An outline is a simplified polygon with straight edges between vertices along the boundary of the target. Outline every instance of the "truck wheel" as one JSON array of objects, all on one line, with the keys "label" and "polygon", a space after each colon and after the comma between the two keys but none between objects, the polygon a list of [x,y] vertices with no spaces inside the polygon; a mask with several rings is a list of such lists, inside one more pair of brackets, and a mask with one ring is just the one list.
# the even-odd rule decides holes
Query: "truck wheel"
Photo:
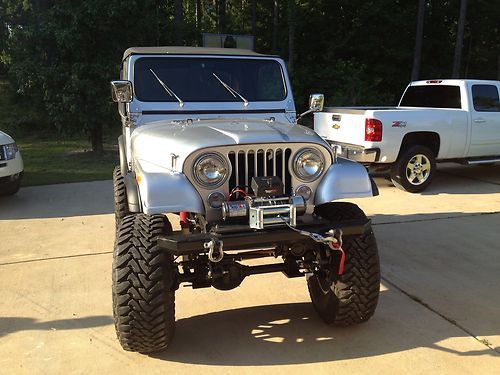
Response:
[{"label": "truck wheel", "polygon": [[[322,273],[310,275],[307,280],[309,292],[313,305],[318,314],[326,323],[342,326],[348,326],[361,323],[370,319],[374,313],[377,306],[380,286],[380,268],[377,245],[373,232],[370,227],[365,233],[357,237],[349,237],[344,239],[343,246],[346,256],[343,274],[337,277],[333,282]],[[366,219],[365,214],[356,204],[343,203],[330,203],[318,207],[315,213],[333,222],[356,219]]]},{"label": "truck wheel", "polygon": [[424,191],[431,182],[436,168],[436,163],[434,154],[430,149],[424,146],[413,146],[406,150],[398,159],[391,169],[391,180],[396,187],[409,192],[416,193]]},{"label": "truck wheel", "polygon": [[117,230],[119,225],[119,224],[122,219],[130,214],[128,205],[126,189],[120,166],[115,166],[113,173],[113,183],[114,197],[115,219],[115,226]]},{"label": "truck wheel", "polygon": [[171,233],[172,229],[168,219],[161,215],[151,215],[139,214],[125,217],[120,223],[117,232],[113,257],[112,274],[112,289],[113,311],[116,333],[122,348],[128,351],[145,352],[156,351],[166,347],[174,335],[175,315],[175,269],[172,256],[159,249],[157,242],[157,235]]}]

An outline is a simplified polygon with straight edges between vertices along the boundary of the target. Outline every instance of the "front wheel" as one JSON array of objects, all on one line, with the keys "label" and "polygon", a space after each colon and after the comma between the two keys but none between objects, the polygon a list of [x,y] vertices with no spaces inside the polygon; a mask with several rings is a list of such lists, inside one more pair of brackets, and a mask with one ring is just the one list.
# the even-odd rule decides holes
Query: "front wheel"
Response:
[{"label": "front wheel", "polygon": [[[343,243],[343,249],[346,255],[343,274],[333,279],[330,274],[338,269],[337,265],[332,269],[325,272],[317,272],[308,276],[307,282],[310,296],[314,307],[318,314],[326,323],[342,326],[348,326],[361,323],[370,319],[373,315],[377,306],[380,286],[380,268],[377,245],[373,232],[370,227],[365,233],[357,237],[346,238]],[[356,205],[349,203],[328,203],[317,208],[317,214],[333,222],[337,222],[345,220],[366,219],[365,213]]]},{"label": "front wheel", "polygon": [[113,311],[116,332],[120,343],[124,350],[139,352],[153,352],[167,347],[174,334],[175,314],[175,285],[176,271],[172,256],[160,249],[157,244],[158,235],[171,233],[171,226],[167,218],[161,215],[149,215],[139,214],[126,217],[119,223],[113,256],[112,275],[112,289]]},{"label": "front wheel", "polygon": [[412,193],[416,193],[424,191],[432,181],[436,167],[436,163],[434,153],[427,147],[417,145],[419,146],[412,146],[402,153],[391,169],[391,179],[394,185],[401,189]]},{"label": "front wheel", "polygon": [[115,227],[117,230],[121,221],[127,216],[131,214],[129,210],[125,183],[122,175],[120,166],[115,166],[113,173],[113,182],[114,200],[115,222]]}]

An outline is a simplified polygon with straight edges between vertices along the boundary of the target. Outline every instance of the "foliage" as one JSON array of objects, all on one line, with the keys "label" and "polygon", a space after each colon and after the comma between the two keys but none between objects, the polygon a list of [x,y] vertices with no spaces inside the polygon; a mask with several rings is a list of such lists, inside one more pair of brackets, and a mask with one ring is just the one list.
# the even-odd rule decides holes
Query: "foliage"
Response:
[{"label": "foliage", "polygon": [[[183,45],[200,45],[202,31],[241,34],[252,34],[255,28],[256,48],[258,52],[279,54],[287,60],[293,55],[293,88],[299,111],[305,108],[309,92],[325,92],[329,105],[394,105],[411,76],[415,39],[417,1],[393,0],[278,0],[268,1],[246,0],[121,0],[0,0],[0,74],[7,72],[16,91],[45,120],[39,124],[48,124],[62,134],[85,134],[90,137],[94,149],[101,150],[103,128],[119,125],[109,95],[109,81],[117,77],[122,52],[131,45],[172,45],[179,39]],[[499,75],[500,25],[500,3],[484,0],[469,0],[468,4],[460,71],[461,77],[496,79]],[[426,0],[420,78],[445,78],[451,75],[459,12],[460,0],[435,1]]]}]

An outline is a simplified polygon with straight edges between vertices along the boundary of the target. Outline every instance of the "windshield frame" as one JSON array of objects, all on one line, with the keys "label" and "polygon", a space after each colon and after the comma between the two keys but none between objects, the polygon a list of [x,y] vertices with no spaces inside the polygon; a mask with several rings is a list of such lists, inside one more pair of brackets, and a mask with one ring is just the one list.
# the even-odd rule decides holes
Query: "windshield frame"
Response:
[{"label": "windshield frame", "polygon": [[[200,59],[215,59],[248,60],[270,61],[278,65],[283,87],[283,95],[280,99],[256,100],[249,100],[249,103],[281,103],[286,102],[289,98],[291,91],[289,87],[289,83],[281,59],[271,57],[219,55],[180,55],[176,54],[168,55],[156,55],[143,54],[131,56],[129,75],[129,79],[133,84],[135,89],[135,64],[140,60],[144,58],[158,58],[156,59],[167,58]],[[184,103],[187,105],[189,103],[195,104],[208,103],[215,103],[223,105],[232,104],[237,104],[241,106],[243,103],[240,99],[234,100],[189,100],[182,98]],[[150,103],[160,103],[164,105],[169,105],[173,103],[178,105],[178,101],[164,100],[145,100],[145,98],[138,98],[134,88],[134,101],[145,104]],[[221,90],[225,90],[223,86],[220,86]]]}]

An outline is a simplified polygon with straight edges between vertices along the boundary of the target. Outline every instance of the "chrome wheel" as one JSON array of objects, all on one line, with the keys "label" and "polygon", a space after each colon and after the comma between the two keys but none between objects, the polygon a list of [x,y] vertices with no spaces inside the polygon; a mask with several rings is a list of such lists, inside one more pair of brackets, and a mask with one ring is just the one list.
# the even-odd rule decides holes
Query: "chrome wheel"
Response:
[{"label": "chrome wheel", "polygon": [[425,155],[421,154],[417,154],[411,158],[407,164],[406,169],[406,177],[409,183],[415,186],[421,185],[426,182],[430,175],[431,171],[431,161]]}]

